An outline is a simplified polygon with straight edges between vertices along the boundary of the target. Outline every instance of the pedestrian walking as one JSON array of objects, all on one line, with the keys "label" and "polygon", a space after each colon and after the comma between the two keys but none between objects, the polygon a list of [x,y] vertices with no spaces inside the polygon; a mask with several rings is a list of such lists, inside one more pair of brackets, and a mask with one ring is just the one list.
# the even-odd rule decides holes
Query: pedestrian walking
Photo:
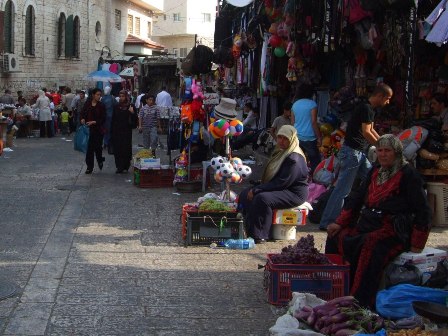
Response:
[{"label": "pedestrian walking", "polygon": [[102,93],[102,89],[94,88],[88,101],[84,105],[84,107],[81,113],[81,117],[80,124],[89,126],[90,133],[89,134],[89,139],[85,162],[87,166],[85,173],[90,175],[93,171],[94,165],[94,155],[96,157],[99,169],[102,170],[105,158],[102,155],[102,149],[104,130],[104,126],[106,115],[104,104],[100,102]]},{"label": "pedestrian walking", "polygon": [[155,104],[155,97],[152,95],[145,96],[146,105],[141,108],[139,114],[139,132],[141,132],[143,137],[143,146],[148,149],[151,148],[154,152],[158,144],[158,131],[161,132],[160,116],[160,112],[159,108]]}]

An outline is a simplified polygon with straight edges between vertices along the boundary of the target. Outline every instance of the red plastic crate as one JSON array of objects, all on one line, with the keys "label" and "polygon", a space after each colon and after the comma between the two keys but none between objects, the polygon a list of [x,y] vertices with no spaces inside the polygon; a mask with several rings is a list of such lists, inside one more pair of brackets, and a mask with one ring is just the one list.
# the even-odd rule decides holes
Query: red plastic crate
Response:
[{"label": "red plastic crate", "polygon": [[292,292],[306,292],[311,293],[324,300],[329,300],[349,294],[350,264],[343,260],[342,256],[331,254],[326,255],[333,264],[329,265],[309,265],[287,264],[273,264],[271,260],[272,254],[268,254],[264,277],[264,285],[267,295],[269,303],[274,305],[283,306],[288,304],[292,297]]},{"label": "red plastic crate", "polygon": [[174,173],[174,169],[154,169],[142,170],[134,167],[134,185],[135,185],[141,188],[156,188],[173,187]]}]

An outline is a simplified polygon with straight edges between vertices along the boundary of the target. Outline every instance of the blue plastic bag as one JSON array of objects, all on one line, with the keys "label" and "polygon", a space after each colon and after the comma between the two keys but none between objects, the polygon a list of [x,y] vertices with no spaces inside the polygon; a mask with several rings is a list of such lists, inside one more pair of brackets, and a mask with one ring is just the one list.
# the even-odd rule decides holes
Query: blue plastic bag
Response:
[{"label": "blue plastic bag", "polygon": [[380,330],[374,334],[356,334],[356,336],[386,336],[387,334],[386,335],[386,330],[384,329],[382,329]]},{"label": "blue plastic bag", "polygon": [[89,130],[88,126],[84,125],[81,125],[76,132],[74,139],[74,149],[81,152],[85,153],[87,152],[89,137]]},{"label": "blue plastic bag", "polygon": [[406,284],[400,284],[378,292],[376,299],[376,310],[378,314],[385,318],[394,319],[407,318],[416,315],[415,311],[413,310],[412,303],[414,301],[421,301],[437,303],[445,305],[448,295],[448,291],[438,289],[434,289],[426,287],[422,287]]}]

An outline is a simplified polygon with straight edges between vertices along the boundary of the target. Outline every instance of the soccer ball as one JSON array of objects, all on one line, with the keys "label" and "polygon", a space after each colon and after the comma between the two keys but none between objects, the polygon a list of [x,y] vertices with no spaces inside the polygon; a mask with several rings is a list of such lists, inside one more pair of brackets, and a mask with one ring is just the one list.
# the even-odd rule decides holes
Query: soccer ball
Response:
[{"label": "soccer ball", "polygon": [[221,166],[224,162],[225,164],[225,159],[221,156],[216,156],[218,157],[212,158],[211,162],[211,166],[212,166],[214,170],[216,170],[220,169]]},{"label": "soccer ball", "polygon": [[221,171],[222,176],[227,177],[231,177],[232,173],[236,172],[235,171],[231,163],[229,162],[224,162],[219,169],[220,173]]},{"label": "soccer ball", "polygon": [[249,177],[251,175],[252,171],[250,167],[248,166],[242,165],[238,167],[237,171],[238,173],[243,179]]},{"label": "soccer ball", "polygon": [[229,132],[231,136],[238,136],[241,134],[242,134],[244,127],[243,128],[243,123],[239,120],[232,120],[230,123]]}]

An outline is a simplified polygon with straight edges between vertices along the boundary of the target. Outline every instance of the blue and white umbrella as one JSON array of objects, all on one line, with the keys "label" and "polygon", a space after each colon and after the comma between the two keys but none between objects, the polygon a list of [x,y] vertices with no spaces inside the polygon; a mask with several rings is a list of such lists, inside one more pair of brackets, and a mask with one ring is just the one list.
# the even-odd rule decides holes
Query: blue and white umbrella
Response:
[{"label": "blue and white umbrella", "polygon": [[98,70],[90,73],[86,76],[83,78],[86,80],[98,82],[102,82],[119,83],[123,81],[124,81],[124,79],[118,75],[109,71],[102,70]]}]

